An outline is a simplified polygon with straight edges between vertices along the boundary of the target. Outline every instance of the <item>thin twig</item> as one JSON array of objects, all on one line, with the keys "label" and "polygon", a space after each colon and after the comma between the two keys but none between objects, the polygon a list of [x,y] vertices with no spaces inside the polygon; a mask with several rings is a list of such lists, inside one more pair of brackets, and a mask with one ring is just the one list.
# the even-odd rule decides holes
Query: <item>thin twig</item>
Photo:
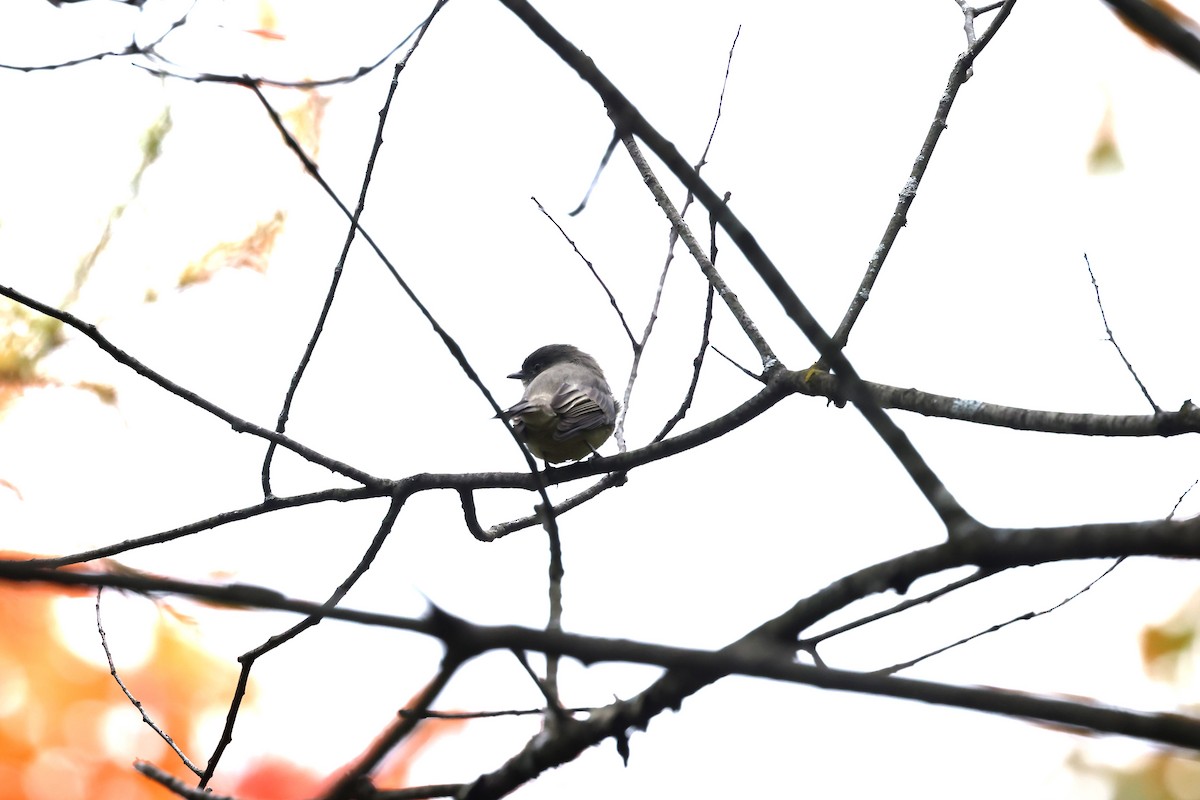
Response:
[{"label": "thin twig", "polygon": [[[658,180],[638,145],[630,135],[623,135],[622,140],[642,178],[708,280],[715,288],[758,353],[765,370],[778,367],[780,363],[756,325],[736,296],[712,264],[689,227],[678,211]],[[693,176],[695,171],[687,166]],[[715,209],[709,208],[711,214]]]},{"label": "thin twig", "polygon": [[766,383],[766,374],[756,374],[743,365],[738,362],[718,348],[714,345],[710,345],[713,350],[735,368],[739,370],[752,379],[761,383]]},{"label": "thin twig", "polygon": [[1097,304],[1108,341],[1113,345],[1126,368],[1133,378],[1145,398],[1151,406],[1155,414],[1159,414],[1163,411],[1155,402],[1142,381],[1116,341],[1113,333],[1109,325],[1101,298],[1098,284],[1086,253],[1084,257],[1087,268],[1095,293]]},{"label": "thin twig", "polygon": [[[365,208],[367,195],[377,158],[383,143],[383,132],[398,84],[398,78],[421,42],[431,22],[447,0],[438,0],[403,59],[395,65],[392,79],[383,107],[379,113],[379,119],[374,140],[361,183],[357,206],[352,214],[349,227],[317,320],[304,351],[289,383],[278,417],[275,430],[280,433],[284,432],[296,393],[324,329],[342,275],[343,269],[358,228],[358,223]],[[267,448],[261,470],[261,481],[264,498],[272,497],[270,474],[275,445],[272,441]]]},{"label": "thin twig", "polygon": [[946,595],[991,576],[992,572],[978,570],[963,578],[931,591],[919,597],[908,599],[888,608],[842,625],[828,631],[800,640],[797,646],[815,655],[815,647],[825,641],[840,635],[902,612],[919,605],[927,604]]},{"label": "thin twig", "polygon": [[[536,461],[513,427],[504,420],[501,407],[469,361],[459,344],[438,321],[378,245],[320,173],[319,169],[288,130],[278,112],[268,101],[257,84],[247,78],[237,82],[252,91],[263,106],[285,143],[300,161],[308,173],[342,212],[379,259],[415,307],[433,329],[465,375],[476,387],[491,407],[497,420],[502,424],[514,443],[521,451],[543,504],[549,511],[544,523],[552,538],[557,536],[557,525],[546,487],[545,477],[538,469]],[[435,11],[443,6],[447,0],[437,0]]]},{"label": "thin twig", "polygon": [[[675,257],[675,247],[685,229],[674,224],[673,219],[669,229],[667,251],[652,305],[641,340],[634,346],[634,356],[616,426],[616,434],[622,450],[625,451],[624,430],[625,420],[631,403],[633,387],[637,377],[641,359],[652,334],[664,294],[667,275]],[[717,107],[704,150],[693,168],[698,174],[706,163],[720,121],[734,53],[741,29],[739,25],[729,50]],[[679,411],[674,419],[667,422],[655,441],[661,440],[683,417],[692,400],[703,358],[703,347],[699,359],[693,361],[694,369],[691,384]],[[694,193],[688,189],[683,203],[676,215],[680,221],[685,219],[688,211],[695,199]],[[712,293],[713,285],[710,280],[708,296],[704,340],[707,341],[707,331],[711,323]],[[715,235],[710,235],[709,264],[715,263]],[[645,179],[647,175],[657,184],[647,162],[644,168],[639,165]],[[659,185],[656,194],[666,198],[665,190]],[[626,136],[625,143],[628,150],[629,142]]]},{"label": "thin twig", "polygon": [[169,530],[74,554],[50,558],[34,558],[24,563],[49,567],[59,567],[102,559],[144,547],[159,544],[282,509],[299,507],[322,502],[334,501],[343,502],[383,496],[379,490],[363,487],[352,489],[329,489],[305,494],[275,498],[250,506],[228,511]]},{"label": "thin twig", "polygon": [[[514,709],[495,711],[459,712],[426,711],[420,714],[406,709],[399,710],[398,714],[405,715],[419,716],[423,719],[466,720],[498,718],[502,717],[543,715],[546,708],[531,708],[529,709]],[[596,707],[574,707],[572,708],[562,708],[565,713],[572,714],[591,713]]]},{"label": "thin twig", "polygon": [[135,34],[128,45],[120,51],[112,50],[53,64],[29,66],[0,64],[0,68],[23,72],[54,70],[72,67],[110,57],[143,56],[151,58],[156,57],[156,49],[172,32],[186,24],[189,15],[195,7],[198,0],[193,0],[186,11],[171,22],[163,33],[146,45],[138,45]]},{"label": "thin twig", "polygon": [[[907,223],[907,216],[941,135],[948,125],[948,117],[959,91],[968,78],[975,60],[984,49],[1010,14],[1016,0],[1007,0],[981,38],[974,40],[973,26],[968,27],[969,48],[957,58],[928,130],[887,224],[884,233],[869,262],[859,287],[832,338],[833,346],[841,350],[848,344],[851,331],[870,297],[871,291],[900,232]],[[823,356],[815,365],[821,369],[829,369],[830,360]]]},{"label": "thin twig", "polygon": [[691,380],[679,407],[673,416],[667,421],[659,432],[651,441],[655,442],[662,441],[678,423],[684,419],[693,402],[705,356],[710,342],[709,337],[713,315],[715,289],[711,284],[707,286],[705,314],[700,344],[697,354],[693,360],[693,368]]},{"label": "thin twig", "polygon": [[389,790],[376,790],[369,796],[368,800],[422,800],[426,798],[447,797],[458,797],[464,788],[466,784],[432,784],[423,786]]},{"label": "thin twig", "polygon": [[86,336],[116,361],[132,370],[172,394],[226,422],[238,433],[248,433],[278,444],[307,460],[366,486],[381,487],[386,484],[383,480],[317,452],[283,435],[249,422],[227,411],[197,394],[175,383],[116,346],[92,324],[87,323],[71,314],[40,302],[9,287],[0,285],[0,294],[60,321]]},{"label": "thin twig", "polygon": [[[549,684],[549,680],[544,680],[539,677],[529,661],[525,650],[515,649],[511,651],[543,696],[547,704],[542,713],[553,718],[557,721],[561,721],[568,716],[560,701],[554,687]],[[551,673],[548,667],[547,674]]]},{"label": "thin twig", "polygon": [[[704,361],[708,348],[713,313],[715,289],[710,282],[707,286],[705,315],[702,327],[702,334],[699,349],[693,361],[692,377],[679,408],[652,440],[654,442],[663,440],[677,424],[684,419],[694,399]],[[709,259],[715,265],[718,253],[716,241],[716,219],[710,215],[710,248]],[[728,191],[725,196],[726,203],[731,195]]]},{"label": "thin twig", "polygon": [[[893,674],[923,661],[981,637],[998,631],[1017,622],[1030,620],[1057,610],[1085,593],[1110,574],[1122,563],[1126,560],[1126,556],[1120,556],[1107,569],[1081,589],[1050,608],[1037,612],[1028,612],[1006,622],[994,625],[989,628],[914,659],[877,671],[882,674]],[[1172,520],[1180,504],[1199,480],[1183,493],[1167,516],[1166,521]],[[975,573],[980,577],[986,577],[985,573]]]},{"label": "thin twig", "polygon": [[726,90],[731,72],[732,60],[740,34],[742,26],[740,24],[736,31],[727,55],[727,59],[715,117],[705,148],[699,161],[695,167],[697,173],[707,162],[707,157],[712,145],[721,117]]},{"label": "thin twig", "polygon": [[95,612],[96,624],[102,647],[105,653],[110,673],[126,697],[142,716],[142,720],[173,750],[187,768],[192,771],[195,775],[200,776],[203,771],[194,764],[183,752],[168,733],[161,728],[147,713],[142,703],[134,697],[117,672],[102,623],[101,608],[100,604],[103,587],[98,587],[96,593]]},{"label": "thin twig", "polygon": [[576,243],[544,207],[534,195],[531,199],[547,219],[556,227],[561,235],[571,246],[575,253],[585,264],[604,291],[608,298],[611,305],[615,311],[624,330],[633,347],[637,349],[637,342],[615,297],[591,261],[582,254]]},{"label": "thin twig", "polygon": [[[624,486],[627,481],[627,471],[614,471],[606,474],[598,481],[586,489],[555,505],[553,511],[556,517],[580,505],[610,488]],[[488,542],[517,531],[539,524],[542,518],[542,510],[540,505],[535,507],[534,514],[492,526],[485,533]]]},{"label": "thin twig", "polygon": [[568,212],[568,216],[574,217],[581,213],[586,207],[592,193],[598,183],[600,177],[609,162],[619,140],[618,135],[614,132],[607,146],[591,182],[583,198],[576,208]]},{"label": "thin twig", "polygon": [[[261,76],[249,79],[259,85],[288,89],[309,90],[352,83],[370,74],[387,62],[416,35],[428,26],[432,18],[432,13],[414,27],[403,39],[393,46],[381,57],[374,62],[361,66],[349,74],[328,78],[287,81]],[[214,73],[203,73],[188,75],[161,67],[153,67],[135,64],[152,75],[163,78],[171,78],[199,83],[221,83],[242,84],[247,78],[243,75],[237,75]],[[161,60],[161,55],[156,51],[145,54]]]},{"label": "thin twig", "polygon": [[1167,518],[1169,520],[1174,518],[1180,506],[1191,491],[1200,483],[1200,478],[1191,484],[1180,496],[1177,500]]},{"label": "thin twig", "polygon": [[393,498],[386,513],[381,521],[375,536],[353,571],[347,576],[322,605],[319,612],[311,614],[282,633],[273,636],[262,644],[239,657],[241,668],[238,681],[227,712],[221,735],[199,784],[201,788],[207,787],[225,750],[232,741],[234,728],[239,714],[241,704],[247,692],[250,673],[257,659],[294,638],[304,631],[320,623],[328,614],[328,610],[336,607],[349,591],[366,572],[394,527],[404,503],[404,498],[398,493]]},{"label": "thin twig", "polygon": [[1018,622],[1028,621],[1055,611],[1071,602],[1089,590],[1101,580],[1113,572],[1126,558],[1122,557],[1116,560],[1098,576],[1080,589],[1051,607],[1039,611],[1027,612],[1005,622],[997,624],[945,646],[905,662],[900,663],[875,671],[875,674],[892,675],[930,658],[944,653],[981,637],[994,633]]},{"label": "thin twig", "polygon": [[356,796],[356,790],[387,755],[421,723],[420,713],[428,709],[448,684],[463,661],[450,644],[437,675],[420,692],[413,705],[414,715],[401,715],[381,734],[373,741],[369,747],[323,796],[324,800],[348,800]]}]

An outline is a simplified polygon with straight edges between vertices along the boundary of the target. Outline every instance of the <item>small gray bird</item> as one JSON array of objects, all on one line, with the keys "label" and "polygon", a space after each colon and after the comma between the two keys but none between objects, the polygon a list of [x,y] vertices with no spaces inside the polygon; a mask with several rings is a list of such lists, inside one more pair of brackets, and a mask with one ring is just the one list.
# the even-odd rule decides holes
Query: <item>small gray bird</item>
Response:
[{"label": "small gray bird", "polygon": [[592,453],[610,437],[614,430],[618,407],[601,369],[592,357],[572,345],[552,344],[538,348],[524,360],[520,370],[507,377],[521,380],[525,390],[522,400],[502,413],[533,455],[551,463],[582,459]]}]

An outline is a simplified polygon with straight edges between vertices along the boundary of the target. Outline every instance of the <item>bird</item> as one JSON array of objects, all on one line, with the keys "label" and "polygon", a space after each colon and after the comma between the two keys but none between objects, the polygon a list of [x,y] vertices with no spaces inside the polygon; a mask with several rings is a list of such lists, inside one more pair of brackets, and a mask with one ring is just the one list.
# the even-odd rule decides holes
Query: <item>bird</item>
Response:
[{"label": "bird", "polygon": [[595,452],[613,433],[619,406],[598,363],[590,356],[572,345],[552,344],[535,349],[523,362],[520,370],[506,377],[521,380],[525,391],[520,401],[501,414],[533,455],[551,464],[582,459]]}]

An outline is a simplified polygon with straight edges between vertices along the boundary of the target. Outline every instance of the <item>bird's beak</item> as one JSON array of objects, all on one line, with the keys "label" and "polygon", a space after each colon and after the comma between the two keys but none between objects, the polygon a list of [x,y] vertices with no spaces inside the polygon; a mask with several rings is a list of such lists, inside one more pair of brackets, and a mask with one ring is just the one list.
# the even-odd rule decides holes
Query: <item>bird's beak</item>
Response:
[{"label": "bird's beak", "polygon": [[521,372],[517,372],[508,375],[507,378],[511,379],[524,380],[526,376]]}]

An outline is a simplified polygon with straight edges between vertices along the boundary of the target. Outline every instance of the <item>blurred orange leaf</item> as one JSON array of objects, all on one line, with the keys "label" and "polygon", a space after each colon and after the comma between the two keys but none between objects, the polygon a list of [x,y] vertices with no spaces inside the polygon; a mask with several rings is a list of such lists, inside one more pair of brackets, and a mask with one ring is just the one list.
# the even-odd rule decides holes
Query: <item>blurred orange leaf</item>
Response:
[{"label": "blurred orange leaf", "polygon": [[[174,794],[132,772],[128,753],[132,750],[185,779],[189,775],[165,743],[140,722],[140,714],[122,693],[106,668],[79,658],[63,641],[53,608],[64,593],[57,587],[0,584],[0,776],[0,800],[81,796],[130,800],[164,800]],[[207,709],[225,704],[237,677],[234,667],[201,650],[190,633],[162,615],[155,627],[153,648],[143,665],[122,672],[122,678],[159,726],[170,733],[184,751],[195,755],[194,723]]]}]

